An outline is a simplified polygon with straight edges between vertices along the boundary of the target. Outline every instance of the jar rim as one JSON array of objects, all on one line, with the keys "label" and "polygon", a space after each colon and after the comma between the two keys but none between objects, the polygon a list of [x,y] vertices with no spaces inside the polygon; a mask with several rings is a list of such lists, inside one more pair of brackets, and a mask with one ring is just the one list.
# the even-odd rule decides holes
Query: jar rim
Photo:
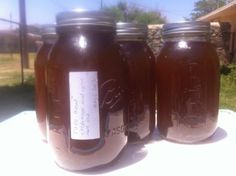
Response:
[{"label": "jar rim", "polygon": [[40,31],[40,32],[42,36],[45,35],[56,35],[56,25],[54,24],[46,24],[44,25],[43,25]]},{"label": "jar rim", "polygon": [[63,27],[84,26],[100,26],[111,27],[115,27],[115,23],[113,17],[112,19],[111,15],[106,12],[102,11],[96,11],[78,10],[73,10],[71,11],[61,12],[57,14],[56,18],[57,24],[57,28]]},{"label": "jar rim", "polygon": [[147,26],[143,24],[134,23],[130,23],[118,22],[120,23],[116,23],[116,29],[117,39],[120,40],[146,40],[147,36]]},{"label": "jar rim", "polygon": [[174,23],[170,23],[164,24],[162,31],[162,34],[163,38],[169,37],[177,35],[209,35],[210,33],[210,24],[209,22],[195,21],[194,22],[190,22]]}]

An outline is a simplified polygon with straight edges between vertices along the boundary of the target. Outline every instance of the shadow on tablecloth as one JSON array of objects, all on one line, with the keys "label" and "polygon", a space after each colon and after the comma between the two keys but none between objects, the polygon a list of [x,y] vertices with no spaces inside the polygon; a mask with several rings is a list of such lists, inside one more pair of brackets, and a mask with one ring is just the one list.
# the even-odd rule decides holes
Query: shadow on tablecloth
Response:
[{"label": "shadow on tablecloth", "polygon": [[30,85],[18,85],[14,86],[0,86],[0,122],[1,122],[23,111],[30,110],[34,110],[34,101],[35,103],[34,96],[34,87]]},{"label": "shadow on tablecloth", "polygon": [[120,155],[120,156],[111,163],[106,165],[97,167],[83,171],[79,171],[77,172],[83,174],[88,175],[97,175],[112,172],[112,171],[127,167],[138,162],[142,160],[146,157],[148,153],[143,143],[141,144],[128,144],[127,146]]}]

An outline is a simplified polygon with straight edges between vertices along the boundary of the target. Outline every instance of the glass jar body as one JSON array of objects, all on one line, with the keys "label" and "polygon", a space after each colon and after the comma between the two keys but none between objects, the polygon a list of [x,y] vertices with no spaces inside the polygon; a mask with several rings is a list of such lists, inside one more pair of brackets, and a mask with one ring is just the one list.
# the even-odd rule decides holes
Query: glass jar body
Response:
[{"label": "glass jar body", "polygon": [[68,30],[59,34],[59,39],[53,48],[47,67],[48,89],[48,108],[49,142],[55,155],[56,161],[61,167],[71,170],[82,170],[109,163],[116,158],[125,146],[127,142],[127,137],[126,130],[127,120],[125,114],[126,101],[125,97],[126,84],[125,79],[125,69],[124,62],[119,53],[118,47],[113,40],[113,33],[102,29],[102,27],[97,29],[93,27],[80,27],[68,32]]},{"label": "glass jar body", "polygon": [[157,59],[156,69],[157,95],[157,99],[158,127],[161,135],[166,139],[182,143],[194,143],[205,139],[211,136],[215,132],[217,121],[219,102],[219,61],[215,50],[211,43],[205,40],[192,40],[187,38],[177,39],[166,41]]},{"label": "glass jar body", "polygon": [[46,69],[46,65],[48,60],[48,56],[51,49],[54,41],[50,41],[52,42],[44,42],[42,46],[40,48],[37,54],[35,62],[35,67],[34,65],[35,71],[35,92],[36,92],[35,96],[36,102],[35,100],[35,105],[37,120],[39,127],[40,130],[42,135],[42,140],[47,141],[46,119],[47,103],[47,96],[46,77],[45,79],[46,73],[45,74]]},{"label": "glass jar body", "polygon": [[136,142],[141,141],[151,135],[155,127],[155,86],[154,71],[155,59],[150,49],[147,45],[145,41],[136,41],[128,40],[124,41],[120,40],[122,41],[118,41],[123,53],[125,56],[128,67],[128,109],[129,125],[128,129],[129,133],[129,142]]}]

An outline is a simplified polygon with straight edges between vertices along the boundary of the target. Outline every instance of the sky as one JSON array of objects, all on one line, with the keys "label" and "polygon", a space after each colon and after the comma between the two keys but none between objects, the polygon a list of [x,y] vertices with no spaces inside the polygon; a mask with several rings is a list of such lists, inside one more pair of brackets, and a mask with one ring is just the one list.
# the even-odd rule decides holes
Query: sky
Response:
[{"label": "sky", "polygon": [[[103,6],[111,6],[116,4],[121,0],[25,0],[26,2],[26,6],[27,24],[44,24],[55,23],[55,16],[58,12],[65,11],[77,8],[87,9],[92,10],[96,10],[100,9],[101,5],[101,1],[103,1]],[[157,10],[161,11],[162,14],[167,17],[167,22],[177,22],[184,21],[184,17],[188,17],[193,8],[194,4],[197,0],[123,0],[130,4],[134,4],[144,9]],[[20,0],[0,0],[0,18],[11,19],[15,21],[19,21],[19,17],[18,2]],[[11,24],[0,21],[0,28],[9,28]]]}]

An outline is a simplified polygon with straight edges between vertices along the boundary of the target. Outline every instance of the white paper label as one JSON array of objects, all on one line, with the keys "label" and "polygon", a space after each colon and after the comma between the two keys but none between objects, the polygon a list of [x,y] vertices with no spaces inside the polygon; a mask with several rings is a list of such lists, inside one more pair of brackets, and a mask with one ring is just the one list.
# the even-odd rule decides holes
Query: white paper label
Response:
[{"label": "white paper label", "polygon": [[93,71],[88,72],[69,72],[70,106],[70,114],[71,134],[71,138],[77,140],[90,140],[100,138],[100,127],[99,112],[98,91],[98,87],[97,72]]}]

